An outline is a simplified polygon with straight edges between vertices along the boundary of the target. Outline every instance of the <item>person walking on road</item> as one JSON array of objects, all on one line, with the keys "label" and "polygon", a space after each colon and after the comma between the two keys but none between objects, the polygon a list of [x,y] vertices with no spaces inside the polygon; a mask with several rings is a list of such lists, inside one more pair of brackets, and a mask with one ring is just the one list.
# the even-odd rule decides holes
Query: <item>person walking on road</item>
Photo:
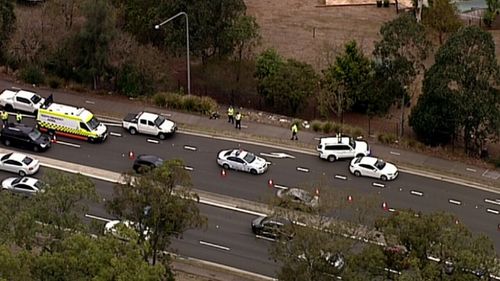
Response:
[{"label": "person walking on road", "polygon": [[234,108],[231,106],[230,105],[227,111],[228,119],[228,123],[234,124]]},{"label": "person walking on road", "polygon": [[1,111],[0,114],[1,120],[2,118],[3,127],[7,126],[8,122],[8,118],[9,116],[7,111]]},{"label": "person walking on road", "polygon": [[241,131],[241,120],[242,116],[241,113],[237,112],[235,118],[236,123],[235,126],[236,129],[240,129]]},{"label": "person walking on road", "polygon": [[298,133],[298,127],[296,123],[294,124],[293,124],[291,128],[292,134],[291,140],[298,140],[297,131]]},{"label": "person walking on road", "polygon": [[16,116],[16,121],[17,123],[21,123],[22,119],[23,118],[21,113],[17,113]]}]

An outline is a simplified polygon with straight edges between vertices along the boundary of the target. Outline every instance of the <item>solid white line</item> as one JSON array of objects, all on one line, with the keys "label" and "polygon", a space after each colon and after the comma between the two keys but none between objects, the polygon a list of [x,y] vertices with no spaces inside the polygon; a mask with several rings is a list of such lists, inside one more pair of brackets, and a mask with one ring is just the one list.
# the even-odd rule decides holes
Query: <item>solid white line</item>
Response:
[{"label": "solid white line", "polygon": [[151,139],[147,139],[147,142],[158,144],[160,142],[157,140]]},{"label": "solid white line", "polygon": [[374,186],[381,187],[385,187],[385,185],[380,183],[374,182],[371,184]]},{"label": "solid white line", "polygon": [[219,249],[226,250],[226,251],[230,251],[230,248],[223,246],[207,242],[199,240],[201,241],[198,242],[202,245],[204,245],[212,247]]},{"label": "solid white line", "polygon": [[77,171],[59,166],[41,162],[40,165],[46,167],[71,173],[75,174],[79,174],[92,178],[113,183],[117,183],[121,181],[120,180],[106,177],[104,177],[89,173]]},{"label": "solid white line", "polygon": [[55,143],[64,145],[78,148],[82,147],[80,145],[67,142],[61,141],[56,141]]},{"label": "solid white line", "polygon": [[110,132],[110,135],[120,137],[122,136],[120,133]]},{"label": "solid white line", "polygon": [[334,178],[339,179],[345,180],[348,178],[346,176],[340,175],[335,175]]},{"label": "solid white line", "polygon": [[398,155],[399,157],[400,154],[401,153],[397,152],[390,151],[390,154],[394,155]]},{"label": "solid white line", "polygon": [[187,150],[196,151],[197,149],[197,148],[192,146],[184,145],[183,148]]},{"label": "solid white line", "polygon": [[493,209],[488,208],[487,207],[486,212],[496,214],[500,214],[500,211]]},{"label": "solid white line", "polygon": [[476,172],[476,169],[468,168],[466,168],[467,171]]},{"label": "solid white line", "polygon": [[309,169],[301,167],[297,167],[297,169],[296,167],[297,171],[305,172],[309,172]]},{"label": "solid white line", "polygon": [[423,196],[423,192],[418,191],[414,190],[412,190],[409,192],[413,195],[419,196]]},{"label": "solid white line", "polygon": [[255,235],[256,238],[262,239],[270,241],[274,241],[272,242],[276,241],[275,239],[259,235]]},{"label": "solid white line", "polygon": [[225,205],[207,200],[205,199],[201,199],[200,197],[199,203],[207,205],[221,208],[239,212],[253,215],[258,216],[267,216],[267,214],[244,209],[233,206]]},{"label": "solid white line", "polygon": [[484,199],[484,202],[497,205],[500,205],[500,202],[496,200],[488,199]]},{"label": "solid white line", "polygon": [[85,214],[85,217],[98,220],[108,222],[112,221],[112,219],[105,218],[89,214]]},{"label": "solid white line", "polygon": [[452,204],[459,205],[463,204],[462,203],[461,201],[452,199],[449,199],[448,202]]},{"label": "solid white line", "polygon": [[186,170],[192,171],[195,169],[192,167],[188,166],[184,166],[185,171]]},{"label": "solid white line", "polygon": [[86,100],[85,102],[89,104],[95,104],[95,102],[93,101]]},{"label": "solid white line", "polygon": [[274,184],[274,187],[281,189],[285,189],[283,190],[291,189],[289,187],[277,184]]}]

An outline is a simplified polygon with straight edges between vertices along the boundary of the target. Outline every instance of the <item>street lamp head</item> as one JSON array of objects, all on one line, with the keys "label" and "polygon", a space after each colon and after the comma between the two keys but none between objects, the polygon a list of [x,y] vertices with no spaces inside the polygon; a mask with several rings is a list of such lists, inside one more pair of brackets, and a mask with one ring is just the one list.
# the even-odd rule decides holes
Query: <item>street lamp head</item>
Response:
[{"label": "street lamp head", "polygon": [[155,27],[154,28],[158,30],[160,27],[159,25],[155,25]]}]

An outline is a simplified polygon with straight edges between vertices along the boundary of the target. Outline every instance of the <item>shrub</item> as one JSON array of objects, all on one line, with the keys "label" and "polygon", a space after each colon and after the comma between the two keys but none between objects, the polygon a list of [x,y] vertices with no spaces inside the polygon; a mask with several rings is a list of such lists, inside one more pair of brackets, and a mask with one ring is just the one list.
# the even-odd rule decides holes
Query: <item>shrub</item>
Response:
[{"label": "shrub", "polygon": [[322,128],[323,124],[322,122],[315,120],[314,120],[311,125],[314,132],[320,132]]},{"label": "shrub", "polygon": [[340,133],[347,135],[352,135],[352,128],[349,126],[344,125],[342,129],[342,132]]},{"label": "shrub", "polygon": [[62,79],[58,77],[53,76],[49,78],[48,79],[48,84],[50,88],[54,89],[58,89],[63,84],[63,80]]},{"label": "shrub", "polygon": [[166,105],[164,105],[168,108],[174,109],[178,109],[182,110],[182,96],[179,94],[171,93],[167,93],[166,95],[165,93],[166,101]]},{"label": "shrub", "polygon": [[499,158],[493,159],[491,161],[495,166],[496,168],[500,168],[500,156]]},{"label": "shrub", "polygon": [[165,107],[167,103],[166,98],[164,93],[156,93],[152,98],[153,103],[158,106],[161,107]]},{"label": "shrub", "polygon": [[216,101],[209,97],[190,96],[186,96],[174,93],[158,93],[153,96],[152,100],[155,105],[162,107],[166,107],[170,109],[182,110],[190,112],[193,112],[205,114],[209,114],[214,111],[215,111],[218,105],[217,105]]},{"label": "shrub", "polygon": [[21,69],[19,73],[19,78],[23,81],[30,84],[43,84],[44,82],[44,75],[41,68],[32,64]]},{"label": "shrub", "polygon": [[205,97],[205,96],[200,98],[200,108],[201,112],[206,114],[210,114],[215,111],[216,111],[217,107],[217,102],[213,99],[209,97]]},{"label": "shrub", "polygon": [[333,127],[332,129],[333,133],[337,134],[341,132],[342,128],[342,126],[340,124],[336,123],[335,124],[334,122]]},{"label": "shrub", "polygon": [[358,127],[356,127],[352,129],[352,133],[353,137],[357,138],[357,137],[361,136],[361,137],[364,135],[364,131],[360,128]]},{"label": "shrub", "polygon": [[182,109],[187,111],[190,112],[199,112],[198,110],[198,106],[196,98],[199,98],[195,96],[182,96],[181,101],[182,99]]},{"label": "shrub", "polygon": [[329,121],[324,123],[322,129],[325,134],[327,134],[331,133],[334,126],[334,123]]},{"label": "shrub", "polygon": [[383,133],[378,135],[378,141],[384,144],[391,144],[395,143],[396,139],[397,139],[395,135],[393,134],[387,133]]},{"label": "shrub", "polygon": [[135,97],[143,95],[150,95],[153,91],[153,80],[148,74],[141,71],[138,67],[131,63],[125,63],[119,71],[116,78],[116,83],[117,89],[129,97]]}]

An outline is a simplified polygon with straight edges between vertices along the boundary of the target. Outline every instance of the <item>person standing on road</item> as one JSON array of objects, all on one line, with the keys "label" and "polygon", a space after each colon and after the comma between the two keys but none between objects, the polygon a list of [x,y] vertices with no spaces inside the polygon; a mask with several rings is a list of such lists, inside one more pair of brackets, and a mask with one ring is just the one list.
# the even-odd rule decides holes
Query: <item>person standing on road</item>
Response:
[{"label": "person standing on road", "polygon": [[235,126],[236,129],[240,129],[241,131],[241,120],[242,116],[240,112],[237,112],[235,118],[236,123]]},{"label": "person standing on road", "polygon": [[291,128],[292,134],[291,140],[298,140],[297,131],[298,133],[298,127],[296,123],[294,124],[293,124]]},{"label": "person standing on road", "polygon": [[22,119],[23,118],[21,113],[17,113],[16,116],[16,121],[17,123],[21,123]]},{"label": "person standing on road", "polygon": [[231,106],[230,105],[227,111],[228,119],[228,123],[234,124],[234,108]]},{"label": "person standing on road", "polygon": [[7,111],[1,111],[0,114],[1,120],[2,118],[3,127],[7,126],[8,122],[8,118],[9,116]]}]

